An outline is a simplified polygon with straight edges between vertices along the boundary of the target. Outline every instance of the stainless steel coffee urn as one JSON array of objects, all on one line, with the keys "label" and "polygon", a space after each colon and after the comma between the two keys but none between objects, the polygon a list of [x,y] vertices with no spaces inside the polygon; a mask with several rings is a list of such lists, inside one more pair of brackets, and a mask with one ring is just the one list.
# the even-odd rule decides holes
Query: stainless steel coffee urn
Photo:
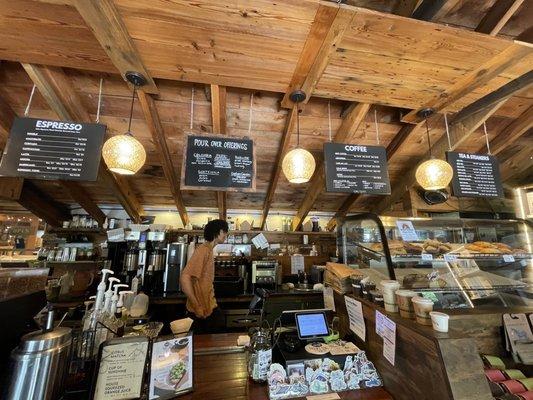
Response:
[{"label": "stainless steel coffee urn", "polygon": [[63,389],[63,384],[68,364],[69,351],[72,343],[71,329],[65,327],[53,328],[54,311],[49,311],[45,328],[39,331],[32,332],[23,336],[19,347],[13,350],[11,357],[13,365],[11,381],[7,396],[7,400],[52,400],[60,397]]}]

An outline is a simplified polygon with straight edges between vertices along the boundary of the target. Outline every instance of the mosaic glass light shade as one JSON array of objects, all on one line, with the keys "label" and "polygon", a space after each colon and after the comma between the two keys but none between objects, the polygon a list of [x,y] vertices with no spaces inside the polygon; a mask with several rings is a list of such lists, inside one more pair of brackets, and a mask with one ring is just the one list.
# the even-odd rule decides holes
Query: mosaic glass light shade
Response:
[{"label": "mosaic glass light shade", "polygon": [[133,175],[143,166],[146,160],[146,152],[142,144],[130,134],[127,133],[122,135],[116,135],[108,139],[104,144],[102,150],[103,159],[110,170],[115,173],[125,175]]},{"label": "mosaic glass light shade", "polygon": [[416,180],[421,187],[426,190],[436,190],[446,188],[452,179],[453,175],[453,170],[451,165],[445,161],[440,159],[432,158],[426,161],[425,161],[418,166],[415,175]]},{"label": "mosaic glass light shade", "polygon": [[282,170],[288,181],[292,183],[304,183],[309,181],[313,175],[316,165],[313,155],[307,150],[301,148],[297,148],[288,152],[283,159],[282,164]]}]

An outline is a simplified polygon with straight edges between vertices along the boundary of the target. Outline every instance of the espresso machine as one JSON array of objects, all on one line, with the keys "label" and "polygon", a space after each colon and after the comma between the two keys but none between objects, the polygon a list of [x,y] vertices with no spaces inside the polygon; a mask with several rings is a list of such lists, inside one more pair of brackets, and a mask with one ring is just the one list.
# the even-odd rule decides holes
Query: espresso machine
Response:
[{"label": "espresso machine", "polygon": [[275,260],[261,260],[259,261],[252,261],[252,284],[254,293],[257,288],[276,289],[278,278],[279,263]]},{"label": "espresso machine", "polygon": [[163,289],[165,293],[175,293],[181,291],[180,283],[179,281],[181,273],[187,262],[187,243],[183,242],[176,242],[167,244],[166,253],[167,254],[163,281]]}]

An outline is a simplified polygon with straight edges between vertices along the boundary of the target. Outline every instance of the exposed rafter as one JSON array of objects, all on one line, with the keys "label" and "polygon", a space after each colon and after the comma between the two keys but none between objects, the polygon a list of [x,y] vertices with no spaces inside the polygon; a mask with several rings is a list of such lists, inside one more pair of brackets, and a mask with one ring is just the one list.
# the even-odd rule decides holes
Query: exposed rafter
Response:
[{"label": "exposed rafter", "polygon": [[310,32],[307,37],[305,44],[293,74],[291,82],[281,103],[284,108],[292,108],[293,103],[290,99],[290,94],[297,89],[303,90],[307,95],[306,99],[301,103],[305,104],[310,98],[328,63],[331,56],[335,51],[345,32],[353,18],[354,12],[352,9],[328,3],[321,3],[318,8]]},{"label": "exposed rafter", "polygon": [[[226,129],[227,125],[226,120],[226,88],[223,86],[215,85],[211,85],[211,111],[212,117],[213,133],[226,134]],[[219,212],[219,218],[225,220],[227,215],[227,193],[223,191],[216,192],[217,205]]]},{"label": "exposed rafter", "polygon": [[42,191],[34,184],[28,180],[24,180],[23,186],[18,201],[21,205],[29,211],[49,224],[56,227],[61,226],[63,221],[70,219],[70,212],[66,206],[57,202],[48,195]]},{"label": "exposed rafter", "polygon": [[[387,160],[390,160],[398,151],[402,146],[420,127],[421,123],[417,125],[409,124],[404,124],[386,148]],[[332,218],[330,220],[327,225],[327,230],[331,230],[337,225],[337,218],[341,218],[345,217],[354,203],[362,195],[358,193],[354,193],[349,195]]]},{"label": "exposed rafter", "polygon": [[490,147],[492,155],[496,155],[500,153],[512,143],[524,135],[533,125],[533,106],[531,106],[516,119],[501,131],[490,143]]},{"label": "exposed rafter", "polygon": [[296,104],[288,113],[283,133],[277,155],[275,160],[273,169],[263,207],[261,219],[259,225],[260,229],[264,229],[266,221],[273,199],[279,178],[282,171],[281,165],[284,156],[288,151],[290,140],[296,121],[298,110]]},{"label": "exposed rafter", "polygon": [[67,191],[74,200],[97,221],[100,226],[103,226],[106,218],[105,214],[101,210],[91,198],[89,194],[85,189],[85,188],[76,182],[63,180],[60,181],[62,185]]},{"label": "exposed rafter", "polygon": [[9,104],[0,96],[0,153],[4,149],[12,124],[16,116],[15,112],[13,110]]},{"label": "exposed rafter", "polygon": [[[81,100],[77,94],[68,78],[62,69],[58,67],[41,66],[30,64],[22,64],[24,68],[52,110],[63,120],[70,120],[84,122],[91,122],[90,115],[83,106]],[[112,190],[119,201],[133,221],[138,222],[144,211],[125,178],[113,174],[108,170],[103,161],[101,160],[99,170],[99,179],[103,179]],[[97,214],[95,218],[100,218]]]},{"label": "exposed rafter", "polygon": [[[513,43],[511,45],[479,67],[465,75],[454,84],[442,93],[432,99],[420,108],[432,108],[437,112],[443,112],[450,106],[476,89],[481,87],[491,80],[504,72],[509,68],[514,67],[526,57],[532,54],[533,50],[529,46]],[[420,122],[423,119],[417,115],[418,110],[413,110],[402,119],[403,122],[414,123]]]},{"label": "exposed rafter", "polygon": [[[452,120],[449,125],[451,150],[459,148],[470,136],[475,130],[479,127],[503,105],[503,101],[486,109],[475,113],[459,121]],[[415,174],[418,165],[425,157],[419,157],[414,159],[404,170],[399,181],[394,183],[391,195],[384,198],[371,210],[378,214],[382,213],[388,209],[402,198],[406,191],[416,183]],[[445,158],[445,152],[449,149],[447,137],[444,134],[432,147],[432,154],[437,158]]]},{"label": "exposed rafter", "polygon": [[483,18],[475,29],[477,32],[486,33],[493,36],[497,35],[509,20],[522,4],[525,0],[496,0],[496,1]]},{"label": "exposed rafter", "polygon": [[420,0],[397,0],[397,1],[394,7],[391,12],[393,14],[402,16],[406,17],[410,17],[413,13],[414,11],[417,7]]},{"label": "exposed rafter", "polygon": [[143,91],[154,94],[158,94],[158,90],[154,81],[151,77],[144,65],[139,54],[115,5],[113,0],[72,0],[77,10],[90,28],[98,41],[122,76],[124,77],[127,71],[134,71],[142,74],[147,80],[147,84],[143,87]]},{"label": "exposed rafter", "polygon": [[[323,192],[325,183],[325,172],[323,162],[319,162],[316,171],[312,178],[305,196],[297,212],[292,221],[292,230],[298,230],[311,209],[319,195]],[[362,103],[353,103],[350,107],[337,132],[334,138],[334,142],[345,143],[351,143],[360,125],[364,120],[370,108],[370,104]]]},{"label": "exposed rafter", "polygon": [[189,219],[180,189],[179,173],[177,173],[174,167],[175,164],[172,160],[158,112],[155,101],[151,95],[140,90],[137,95],[147,124],[159,154],[165,176],[167,181],[182,222],[184,227],[188,224]]},{"label": "exposed rafter", "polygon": [[423,0],[413,13],[412,16],[415,19],[422,20],[426,20],[428,21],[434,18],[439,12],[447,2],[449,0]]}]

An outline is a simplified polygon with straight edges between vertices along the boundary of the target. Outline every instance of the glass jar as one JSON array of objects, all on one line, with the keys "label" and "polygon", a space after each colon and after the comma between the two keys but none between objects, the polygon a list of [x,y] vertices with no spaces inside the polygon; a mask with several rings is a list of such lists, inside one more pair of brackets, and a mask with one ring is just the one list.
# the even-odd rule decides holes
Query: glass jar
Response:
[{"label": "glass jar", "polygon": [[272,361],[272,349],[270,331],[269,329],[260,328],[251,336],[250,346],[248,350],[248,375],[255,382],[261,383],[266,382],[269,368]]}]

